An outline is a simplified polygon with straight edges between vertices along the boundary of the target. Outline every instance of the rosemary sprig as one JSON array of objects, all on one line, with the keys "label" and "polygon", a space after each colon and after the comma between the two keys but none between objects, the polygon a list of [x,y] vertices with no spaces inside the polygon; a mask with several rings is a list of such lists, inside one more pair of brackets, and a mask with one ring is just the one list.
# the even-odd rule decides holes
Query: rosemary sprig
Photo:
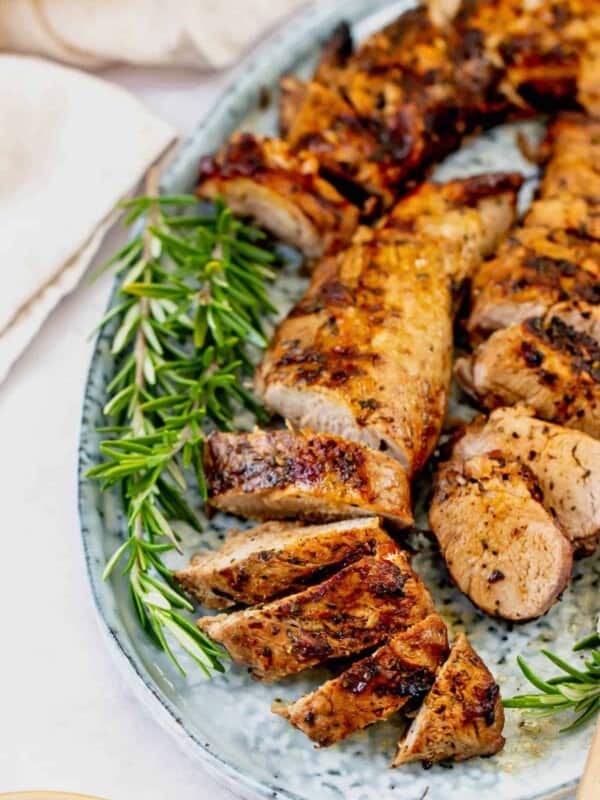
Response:
[{"label": "rosemary sprig", "polygon": [[224,670],[220,660],[225,654],[182,614],[194,608],[177,587],[162,555],[180,544],[174,520],[182,520],[199,529],[199,522],[184,497],[194,474],[202,500],[206,499],[206,484],[203,471],[202,442],[208,428],[231,429],[235,413],[245,408],[259,420],[264,412],[242,384],[243,376],[252,370],[252,349],[267,346],[260,318],[273,310],[266,288],[275,256],[261,245],[264,234],[237,221],[223,203],[217,202],[213,214],[198,215],[198,199],[192,196],[158,196],[154,185],[149,196],[125,202],[127,226],[143,217],[143,229],[110,260],[120,281],[116,302],[99,327],[118,317],[119,324],[111,345],[118,362],[117,372],[108,387],[109,399],[103,410],[113,423],[100,431],[106,435],[99,448],[105,460],[86,474],[103,482],[103,488],[120,485],[126,511],[128,536],[112,556],[103,574],[107,580],[121,561],[128,576],[131,600],[142,627],[185,675],[169,643],[175,641],[208,673]]},{"label": "rosemary sprig", "polygon": [[525,709],[538,716],[546,716],[565,711],[571,710],[577,714],[576,718],[568,725],[562,728],[559,732],[567,732],[576,729],[595,716],[600,709],[600,633],[594,633],[574,645],[573,651],[590,650],[589,657],[584,663],[584,670],[566,662],[548,650],[541,651],[555,666],[561,669],[561,673],[545,681],[537,675],[520,655],[517,659],[519,666],[525,676],[541,693],[529,694],[518,695],[504,700],[504,707]]}]

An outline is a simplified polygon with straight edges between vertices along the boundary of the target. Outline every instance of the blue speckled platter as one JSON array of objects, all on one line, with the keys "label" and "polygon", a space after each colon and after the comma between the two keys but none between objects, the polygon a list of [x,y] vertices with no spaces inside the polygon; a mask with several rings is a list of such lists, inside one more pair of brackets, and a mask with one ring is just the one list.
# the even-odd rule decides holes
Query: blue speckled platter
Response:
[{"label": "blue speckled platter", "polygon": [[[110,645],[123,669],[123,674],[157,721],[169,728],[186,748],[240,797],[309,800],[439,800],[483,800],[526,800],[569,797],[582,770],[591,732],[589,728],[558,739],[559,721],[523,719],[517,712],[507,711],[506,750],[490,760],[474,760],[451,768],[410,766],[392,772],[388,767],[400,729],[393,721],[378,724],[333,748],[316,752],[305,737],[269,711],[274,698],[294,699],[324,678],[326,670],[315,670],[273,686],[253,682],[242,669],[230,667],[225,675],[206,682],[192,664],[186,681],[140,632],[129,604],[125,581],[117,578],[105,584],[101,577],[106,561],[121,540],[124,528],[119,499],[115,493],[101,493],[97,484],[82,479],[85,471],[98,462],[98,426],[103,424],[101,411],[113,370],[108,331],[99,337],[91,367],[84,400],[79,463],[81,527],[86,558],[94,598]],[[192,189],[200,156],[217,148],[237,127],[263,132],[275,132],[275,105],[258,109],[261,88],[274,89],[282,72],[308,74],[320,43],[342,17],[353,23],[357,39],[375,30],[411,3],[380,0],[348,0],[342,3],[317,2],[272,38],[237,76],[229,89],[181,148],[164,179],[162,188],[171,193]],[[544,661],[538,651],[545,645],[568,657],[571,643],[589,631],[598,610],[599,557],[577,563],[574,581],[561,600],[543,620],[518,627],[487,619],[451,586],[443,566],[424,540],[414,564],[432,591],[439,608],[453,631],[466,630],[508,695],[524,687],[514,659],[521,652],[538,668]],[[502,126],[469,143],[436,169],[440,180],[493,169],[520,169],[529,177],[522,200],[526,203],[535,183],[535,168],[523,159],[515,143],[515,126]],[[278,279],[275,294],[282,314],[302,290],[303,283],[289,267]],[[216,544],[231,521],[218,515],[206,534],[184,533],[187,555],[208,543]],[[535,122],[519,126],[530,137],[538,136],[542,127]],[[186,562],[187,556],[174,558],[173,564]]]}]

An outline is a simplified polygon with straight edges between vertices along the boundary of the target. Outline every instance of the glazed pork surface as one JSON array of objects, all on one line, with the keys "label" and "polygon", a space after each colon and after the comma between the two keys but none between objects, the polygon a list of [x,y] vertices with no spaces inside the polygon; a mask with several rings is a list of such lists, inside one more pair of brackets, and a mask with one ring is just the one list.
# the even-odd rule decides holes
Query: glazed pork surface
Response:
[{"label": "glazed pork surface", "polygon": [[596,305],[600,299],[600,242],[567,231],[534,226],[516,228],[500,247],[497,258],[484,263],[474,276],[472,293],[473,307],[467,324],[475,344],[484,335],[512,324],[518,324],[530,318],[543,316],[550,307],[559,302],[569,301],[582,301]]},{"label": "glazed pork surface", "polygon": [[560,229],[575,233],[582,237],[594,240],[600,240],[600,121],[580,114],[564,113],[550,123],[545,147],[551,154],[542,179],[538,201],[534,203],[526,217],[525,223],[530,226],[543,226],[554,229]]},{"label": "glazed pork surface", "polygon": [[278,329],[255,378],[257,391],[271,412],[277,412],[295,427],[331,432],[389,454],[411,473],[422,465],[434,445],[446,410],[447,392],[451,375],[452,337],[451,291],[444,270],[444,256],[439,247],[378,241],[375,237],[352,247],[336,259],[325,262],[318,269],[308,292]]},{"label": "glazed pork surface", "polygon": [[[387,69],[406,73],[408,87],[400,86],[404,97],[424,96],[419,106],[426,107],[428,99],[455,97],[458,110],[465,114],[475,113],[479,122],[515,107],[524,109],[553,110],[578,104],[592,113],[600,112],[598,104],[598,44],[600,37],[600,5],[597,0],[562,0],[550,3],[527,0],[460,0],[456,2],[428,0],[428,19],[424,18],[424,7],[405,13],[387,27],[368,38],[348,60],[349,72],[385,73]],[[422,74],[423,81],[414,88],[407,78]],[[368,81],[364,78],[359,84],[366,87]],[[443,88],[433,91],[440,82]],[[388,105],[381,112],[392,110]]]},{"label": "glazed pork surface", "polygon": [[395,767],[415,761],[430,763],[449,760],[460,761],[476,756],[489,756],[501,750],[505,742],[502,734],[504,715],[498,686],[486,666],[471,646],[466,636],[460,633],[454,642],[449,657],[439,671],[433,686],[404,737],[400,741],[393,763]]},{"label": "glazed pork surface", "polygon": [[340,195],[334,187],[319,175],[319,165],[314,155],[307,153],[294,153],[284,141],[242,133],[236,135],[214,156],[205,157],[201,163],[198,191],[200,196],[210,199],[221,196],[236,214],[251,217],[276,237],[296,247],[310,259],[315,259],[338,241],[345,241],[350,238],[358,222],[358,210]]},{"label": "glazed pork surface", "polygon": [[506,231],[511,220],[520,176],[499,174],[480,176],[443,185],[426,184],[398,205],[380,229],[362,229],[346,251],[320,262],[308,291],[280,325],[257,372],[256,388],[268,408],[286,418],[293,426],[331,432],[391,454],[412,474],[423,466],[436,443],[446,410],[452,355],[452,284],[467,276]]},{"label": "glazed pork surface", "polygon": [[[318,70],[301,95],[297,81],[294,87],[295,105],[293,114],[287,109],[283,127],[294,145],[315,153],[333,180],[351,192],[374,193],[384,205],[389,205],[405,181],[422,173],[424,167],[457,147],[466,128],[474,124],[471,105],[505,108],[509,104],[499,95],[486,103],[491,75],[476,49],[465,55],[464,62],[456,65],[450,53],[459,38],[451,31],[443,33],[434,26],[424,6],[405,13],[389,26],[371,36],[352,54],[347,38],[336,32],[328,60]],[[468,70],[483,72],[480,91],[476,81],[467,77]],[[326,96],[327,112],[321,113],[318,100]],[[465,79],[459,88],[459,71]],[[344,98],[336,104],[332,97]],[[332,57],[337,42],[338,54]]]},{"label": "glazed pork surface", "polygon": [[[318,160],[322,174],[327,175],[335,186],[337,180],[340,191],[350,192],[349,196],[359,207],[368,195],[376,195],[384,206],[389,206],[397,193],[400,182],[407,172],[403,160],[394,158],[393,148],[386,153],[376,132],[359,115],[342,93],[316,81],[311,81],[303,85],[284,79],[282,86],[285,95],[287,85],[289,92],[301,93],[301,104],[287,128],[286,140],[293,149],[312,153]],[[339,185],[339,178],[344,178],[346,183]]]},{"label": "glazed pork surface", "polygon": [[495,332],[474,350],[471,356],[458,359],[454,372],[463,388],[488,409],[523,402],[532,407],[540,418],[579,429],[595,437],[600,437],[600,339],[597,335],[600,325],[600,307],[582,303],[564,302],[551,307],[543,317],[534,317]]},{"label": "glazed pork surface", "polygon": [[429,520],[452,578],[460,590],[487,614],[514,621],[525,621],[546,613],[567,585],[571,576],[573,553],[572,545],[541,501],[542,493],[530,468],[497,451],[465,460],[454,459],[441,466],[437,474],[434,494],[429,513]]},{"label": "glazed pork surface", "polygon": [[293,145],[315,153],[332,179],[374,193],[388,204],[406,180],[422,172],[423,168],[457,147],[462,137],[476,126],[494,124],[511,112],[527,113],[579,106],[600,115],[600,10],[598,1],[565,0],[555,3],[532,3],[527,0],[467,0],[452,4],[451,13],[439,13],[439,2],[409,10],[353,50],[349,31],[338,28],[312,81],[303,86],[298,80],[284,79],[283,131]]},{"label": "glazed pork surface", "polygon": [[541,501],[571,542],[576,552],[586,554],[595,550],[600,532],[600,442],[582,432],[533,418],[531,411],[521,407],[495,409],[488,417],[475,420],[455,446],[453,457],[465,461],[475,456],[499,450],[507,459],[515,458],[530,468],[541,491]]},{"label": "glazed pork surface", "polygon": [[339,437],[306,430],[293,432],[285,429],[248,433],[212,433],[205,444],[204,459],[210,506],[242,516],[262,520],[287,519],[291,518],[312,521],[329,521],[347,518],[380,515],[400,526],[407,526],[413,523],[409,482],[406,472],[395,460],[360,443],[348,441]]},{"label": "glazed pork surface", "polygon": [[357,661],[339,675],[323,684],[313,692],[288,705],[274,702],[273,711],[286,719],[320,746],[330,746],[359,730],[388,717],[410,703],[414,705],[420,703],[433,684],[437,670],[449,654],[446,626],[438,614],[431,614],[405,631],[392,635],[387,643],[380,647],[371,655]]},{"label": "glazed pork surface", "polygon": [[223,645],[236,663],[248,666],[256,678],[273,681],[336,657],[353,655],[380,644],[390,636],[413,625],[435,610],[428,591],[410,566],[406,553],[397,549],[381,557],[367,556],[341,570],[321,583],[293,595],[245,610],[199,619],[197,625],[215,641]]},{"label": "glazed pork surface", "polygon": [[501,72],[500,91],[518,107],[547,111],[555,111],[562,107],[570,108],[577,104],[593,114],[600,114],[599,96],[598,46],[600,39],[600,3],[596,0],[561,0],[551,3],[525,0],[463,0],[451,24],[464,35],[481,36],[486,59],[497,65]]},{"label": "glazed pork surface", "polygon": [[579,114],[563,114],[550,124],[544,148],[549,156],[539,193],[522,225],[515,229],[500,248],[496,258],[482,265],[475,275],[472,290],[472,308],[467,326],[477,342],[483,334],[542,315],[555,303],[569,300],[596,305],[600,302],[600,168],[600,123]]},{"label": "glazed pork surface", "polygon": [[[523,223],[501,247],[497,258],[483,265],[473,280],[472,310],[468,325],[476,347],[472,355],[460,359],[456,367],[457,377],[467,391],[487,409],[522,402],[531,407],[541,418],[580,429],[594,436],[600,433],[600,123],[580,114],[566,113],[551,122],[543,148],[549,157],[538,195]],[[482,343],[482,335],[492,332]]]},{"label": "glazed pork surface", "polygon": [[193,557],[188,567],[175,573],[174,577],[183,588],[206,608],[224,609],[239,604],[249,605],[265,601],[283,593],[299,590],[308,579],[336,566],[343,566],[366,555],[384,553],[395,548],[393,541],[381,528],[379,519],[375,518],[353,519],[321,525],[305,525],[300,522],[273,521],[265,523],[249,530],[232,530],[218,550],[199,553]]},{"label": "glazed pork surface", "polygon": [[463,179],[455,179],[445,183],[425,182],[403,197],[378,224],[379,235],[392,241],[396,240],[420,242],[432,242],[438,244],[444,253],[446,274],[455,286],[460,286],[461,281],[472,277],[484,259],[494,253],[513,222],[517,195],[523,181],[521,174],[512,172],[494,172],[473,175]]}]

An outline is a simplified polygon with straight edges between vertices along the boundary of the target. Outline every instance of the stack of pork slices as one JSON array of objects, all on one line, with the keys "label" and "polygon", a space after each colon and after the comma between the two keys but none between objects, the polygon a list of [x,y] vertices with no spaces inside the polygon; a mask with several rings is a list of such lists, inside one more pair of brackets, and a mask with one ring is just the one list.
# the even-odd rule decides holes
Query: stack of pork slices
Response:
[{"label": "stack of pork slices", "polygon": [[271,521],[246,532],[231,532],[220,551],[200,553],[176,579],[206,607],[222,609],[241,604],[251,606],[228,614],[200,618],[198,625],[214,640],[223,644],[235,662],[249,666],[254,677],[272,682],[335,658],[359,655],[359,659],[315,690],[287,706],[277,702],[272,708],[321,746],[333,745],[353,733],[402,710],[418,714],[399,743],[393,766],[417,760],[465,759],[477,755],[492,755],[502,747],[503,712],[497,684],[464,635],[459,635],[449,651],[446,625],[436,612],[428,590],[410,566],[408,556],[383,529],[377,517],[366,517],[322,524]]},{"label": "stack of pork slices", "polygon": [[527,620],[544,614],[563,592],[571,577],[573,554],[590,555],[597,547],[600,528],[600,360],[600,123],[579,114],[564,114],[551,123],[544,146],[549,158],[539,193],[524,221],[503,243],[496,258],[482,266],[473,281],[471,314],[467,325],[476,347],[471,355],[458,359],[455,371],[461,385],[486,409],[494,409],[488,418],[477,419],[455,445],[450,461],[440,468],[429,519],[455,582],[483,611],[512,620]]},{"label": "stack of pork slices", "polygon": [[[176,577],[206,608],[248,607],[198,621],[198,625],[259,679],[275,680],[341,656],[359,658],[346,670],[291,706],[273,709],[324,746],[399,710],[416,714],[398,748],[394,764],[490,755],[502,747],[503,710],[495,681],[462,634],[449,651],[445,627],[407,557],[386,531],[412,525],[410,483],[436,447],[445,415],[452,372],[454,289],[475,274],[484,258],[493,254],[512,223],[520,175],[484,175],[440,185],[414,183],[426,165],[455,147],[467,131],[510,114],[579,104],[593,111],[597,98],[593,81],[597,26],[588,24],[599,9],[572,0],[533,11],[526,1],[470,2],[450,18],[440,2],[408,12],[355,50],[344,25],[327,45],[312,82],[282,79],[282,140],[237,133],[219,153],[202,161],[198,192],[205,197],[223,196],[235,212],[252,217],[279,238],[298,247],[315,268],[308,291],[278,329],[257,374],[256,389],[270,411],[288,421],[288,429],[210,435],[204,453],[211,506],[266,523],[248,532],[232,534],[218,552],[200,554]],[[520,489],[531,477],[519,461],[510,477]]]}]

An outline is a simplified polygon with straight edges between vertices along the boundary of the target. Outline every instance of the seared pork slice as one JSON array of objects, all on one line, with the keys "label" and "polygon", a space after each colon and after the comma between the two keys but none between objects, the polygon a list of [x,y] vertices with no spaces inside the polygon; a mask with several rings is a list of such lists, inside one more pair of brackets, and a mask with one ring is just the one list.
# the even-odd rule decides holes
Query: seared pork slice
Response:
[{"label": "seared pork slice", "polygon": [[600,306],[566,303],[552,307],[543,318],[537,317],[495,332],[475,350],[472,356],[459,359],[454,371],[462,386],[485,407],[489,409],[525,401],[541,418],[576,428],[596,437],[600,437],[600,340],[590,333],[600,329]]},{"label": "seared pork slice", "polygon": [[505,741],[502,735],[504,716],[498,685],[484,663],[471,646],[466,636],[461,633],[455,639],[449,657],[439,671],[433,686],[406,734],[400,741],[392,766],[396,767],[410,762],[419,761],[430,763],[447,760],[460,761],[476,756],[490,756],[501,750]]},{"label": "seared pork slice", "polygon": [[478,607],[488,614],[514,621],[533,619],[547,612],[568,584],[572,572],[573,549],[570,542],[541,502],[541,492],[530,468],[497,451],[463,461],[451,461],[441,466],[437,476],[434,494],[429,513],[430,524],[454,582]]},{"label": "seared pork slice", "polygon": [[497,65],[501,74],[500,90],[517,106],[545,111],[573,107],[577,102],[592,113],[597,112],[597,103],[590,85],[598,82],[590,74],[596,64],[595,52],[599,37],[600,10],[596,0],[562,0],[556,3],[538,2],[527,2],[523,0],[462,0],[455,26],[472,35],[479,34],[487,60]]},{"label": "seared pork slice", "polygon": [[316,433],[308,430],[294,432],[287,430],[257,431],[253,433],[213,433],[206,442],[204,457],[210,503],[213,507],[242,516],[261,520],[295,518],[312,521],[323,521],[380,515],[402,526],[412,525],[410,489],[407,473],[394,459],[360,444],[335,436]]},{"label": "seared pork slice", "polygon": [[[308,150],[317,156],[322,171],[334,184],[341,179],[340,191],[344,192],[349,199],[359,202],[369,195],[377,195],[385,206],[389,206],[397,195],[400,183],[407,173],[401,161],[394,157],[393,148],[388,151],[382,148],[376,133],[362,123],[358,115],[342,94],[315,80],[304,85],[301,96],[298,84],[288,84],[286,101],[288,105],[284,110],[287,142],[295,150]],[[290,104],[301,98],[301,102],[290,123]]]},{"label": "seared pork slice", "polygon": [[583,554],[593,552],[597,544],[600,531],[600,442],[582,432],[535,419],[526,408],[497,408],[487,419],[483,418],[472,424],[454,448],[453,459],[465,460],[497,450],[516,458],[531,469],[541,490],[542,503],[572,542],[576,552]]},{"label": "seared pork slice", "polygon": [[483,266],[474,279],[472,290],[472,311],[468,326],[476,335],[523,321],[529,317],[542,315],[555,302],[570,299],[599,304],[600,297],[600,121],[594,121],[580,114],[563,114],[550,124],[544,148],[550,155],[539,193],[523,223],[502,246],[495,260]]},{"label": "seared pork slice", "polygon": [[[345,65],[353,50],[352,34],[349,25],[343,21],[336,27],[327,41],[322,45],[319,60],[313,76],[313,81],[324,87],[336,85],[339,72]],[[285,75],[280,80],[279,121],[281,135],[286,139],[298,115],[303,111],[303,104],[306,99],[310,109],[311,102],[306,93],[310,84],[292,75]],[[327,127],[328,116],[321,125],[321,130]],[[334,103],[342,101],[342,93]],[[327,115],[328,110],[324,109]]]},{"label": "seared pork slice", "polygon": [[575,300],[556,304],[552,309],[552,317],[558,318],[563,325],[572,328],[575,333],[583,335],[600,343],[600,306],[591,305],[582,301]]},{"label": "seared pork slice", "polygon": [[254,218],[259,224],[278,238],[298,248],[310,259],[317,258],[336,241],[345,241],[351,237],[359,219],[357,209],[343,198],[331,184],[319,176],[319,163],[310,153],[295,153],[282,141],[245,134],[236,134],[222,150],[214,156],[202,159],[197,191],[200,196],[212,199],[221,195],[235,213]]},{"label": "seared pork slice", "polygon": [[335,566],[349,563],[369,554],[382,553],[395,548],[393,540],[382,530],[378,518],[364,518],[310,526],[295,522],[269,522],[249,530],[232,530],[219,550],[202,552],[194,556],[188,568],[175,572],[174,577],[186,591],[207,608],[225,609],[237,604],[252,604],[262,602],[285,592],[300,590],[307,579]]},{"label": "seared pork slice", "polygon": [[379,644],[390,636],[413,625],[434,611],[432,600],[426,588],[411,568],[405,552],[398,550],[383,557],[368,556],[346,567],[328,579],[299,593],[254,608],[199,619],[197,625],[214,640],[223,645],[236,663],[249,666],[255,677],[270,681],[277,680],[333,658],[359,653]]},{"label": "seared pork slice", "polygon": [[424,241],[433,241],[444,247],[446,254],[446,272],[455,284],[472,276],[484,258],[495,252],[499,243],[513,222],[517,195],[523,180],[519,173],[505,173],[499,172],[482,174],[441,184],[425,183],[396,204],[388,216],[382,219],[379,226],[385,234]]},{"label": "seared pork slice", "polygon": [[339,74],[339,70],[343,69],[347,64],[354,51],[354,43],[351,28],[347,22],[342,21],[336,25],[330,36],[323,44],[313,78],[325,85],[335,85]]},{"label": "seared pork slice", "polygon": [[437,670],[448,655],[447,627],[437,614],[432,614],[407,630],[394,635],[371,655],[356,662],[337,677],[326,682],[313,692],[286,706],[276,702],[272,710],[287,720],[320,746],[330,746],[359,730],[388,717],[410,703],[419,703],[432,687]]},{"label": "seared pork slice", "polygon": [[[349,64],[366,71],[376,78],[393,70],[415,65],[411,74],[422,95],[419,107],[434,101],[445,102],[447,111],[452,107],[454,124],[460,131],[465,129],[465,117],[474,112],[482,123],[512,108],[547,110],[573,107],[577,101],[595,115],[598,109],[597,50],[600,12],[597,1],[563,0],[559,3],[531,2],[519,0],[434,0],[423,7],[407,13],[368,39],[349,60]],[[427,11],[438,28],[432,32],[420,16]],[[426,65],[435,71],[436,82],[430,83],[423,72]],[[383,108],[390,115],[393,100],[402,95],[398,92]],[[438,130],[436,118],[429,123],[434,138]],[[401,81],[400,90],[407,91]]]},{"label": "seared pork slice", "polygon": [[[223,195],[235,212],[252,215],[275,235],[301,248],[311,259],[320,256],[331,241],[348,238],[356,223],[357,206],[345,202],[327,180],[331,177],[338,189],[369,213],[374,213],[373,192],[388,204],[408,181],[420,177],[427,166],[456,147],[464,135],[480,124],[492,125],[513,109],[550,110],[572,106],[579,91],[579,102],[594,112],[598,110],[600,93],[596,72],[600,57],[598,4],[572,0],[532,7],[521,0],[502,0],[491,5],[485,0],[465,3],[451,23],[437,28],[423,6],[403,13],[396,21],[367,39],[354,53],[347,33],[340,36],[307,86],[289,82],[284,94],[282,127],[293,144],[238,134],[220,154],[202,163],[199,191],[202,196]],[[570,219],[586,213],[580,200]],[[552,208],[544,211],[545,218],[556,215]]]},{"label": "seared pork slice", "polygon": [[472,285],[472,308],[467,327],[476,341],[482,334],[523,322],[531,317],[542,316],[555,303],[569,299],[595,304],[600,303],[600,242],[561,229],[529,226],[516,229],[502,245],[496,258],[483,264],[475,274]]},{"label": "seared pork slice", "polygon": [[[533,205],[525,220],[525,225],[544,226],[568,230],[596,240],[600,240],[600,120],[594,120],[579,114],[562,114],[549,126],[547,146],[551,149],[552,156],[546,168],[540,188],[540,197]],[[600,10],[597,17],[600,24]]]},{"label": "seared pork slice", "polygon": [[353,246],[336,260],[325,260],[317,270],[309,290],[278,329],[256,375],[256,389],[270,411],[284,416],[295,428],[308,428],[333,433],[388,453],[412,474],[423,465],[436,442],[445,413],[451,370],[452,341],[451,294],[441,249],[433,245],[383,243],[375,238]]},{"label": "seared pork slice", "polygon": [[517,180],[510,176],[501,175],[423,187],[394,211],[385,229],[370,231],[361,228],[349,250],[320,263],[307,293],[279,327],[256,375],[256,388],[268,408],[286,418],[293,426],[335,433],[390,453],[412,474],[423,466],[437,441],[446,409],[452,354],[452,312],[451,279],[461,279],[510,225]]},{"label": "seared pork slice", "polygon": [[301,109],[307,87],[307,83],[292,75],[285,75],[280,79],[279,86],[279,126],[281,135],[285,140],[296,116]]}]

